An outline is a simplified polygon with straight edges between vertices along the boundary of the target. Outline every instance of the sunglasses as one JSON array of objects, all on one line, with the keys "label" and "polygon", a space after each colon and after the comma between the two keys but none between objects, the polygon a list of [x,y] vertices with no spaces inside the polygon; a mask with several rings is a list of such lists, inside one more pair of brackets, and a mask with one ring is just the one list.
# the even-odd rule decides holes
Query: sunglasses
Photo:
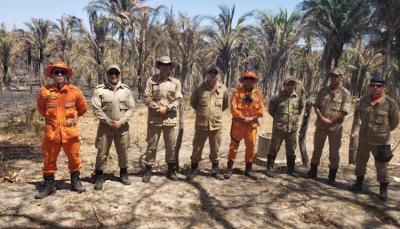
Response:
[{"label": "sunglasses", "polygon": [[286,85],[291,86],[295,85],[295,82],[291,81],[289,82],[287,82]]},{"label": "sunglasses", "polygon": [[385,85],[383,84],[369,84],[369,87],[376,88],[381,88]]},{"label": "sunglasses", "polygon": [[65,70],[54,70],[53,73],[53,75],[66,75],[67,71]]},{"label": "sunglasses", "polygon": [[219,73],[218,71],[214,70],[210,71],[209,70],[209,74],[216,75]]},{"label": "sunglasses", "polygon": [[340,76],[341,75],[331,74],[330,73],[330,77],[333,78],[339,78]]},{"label": "sunglasses", "polygon": [[119,76],[120,74],[120,72],[116,71],[110,71],[106,73],[111,76],[112,75],[114,75]]},{"label": "sunglasses", "polygon": [[251,77],[244,77],[243,80],[254,81],[255,79]]}]

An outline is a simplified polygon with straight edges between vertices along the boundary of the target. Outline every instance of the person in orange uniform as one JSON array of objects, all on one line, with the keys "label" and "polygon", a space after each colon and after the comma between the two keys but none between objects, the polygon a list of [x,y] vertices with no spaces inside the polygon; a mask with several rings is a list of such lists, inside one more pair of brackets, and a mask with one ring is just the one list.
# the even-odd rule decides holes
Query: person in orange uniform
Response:
[{"label": "person in orange uniform", "polygon": [[79,158],[80,142],[80,135],[77,123],[79,117],[86,113],[87,109],[87,104],[81,90],[72,84],[68,83],[68,79],[72,76],[72,69],[67,66],[64,62],[58,61],[48,66],[45,71],[46,76],[52,79],[53,83],[44,87],[40,88],[39,94],[37,100],[37,105],[39,113],[45,118],[44,139],[41,147],[44,159],[44,166],[42,170],[44,181],[42,186],[35,198],[40,199],[44,198],[56,192],[54,175],[57,169],[57,159],[59,152],[63,149],[68,158],[68,167],[71,174],[71,190],[81,193],[85,191],[85,189],[80,181],[80,174],[81,162]]},{"label": "person in orange uniform", "polygon": [[259,79],[257,75],[252,71],[247,71],[239,80],[242,86],[236,89],[232,96],[231,103],[232,124],[231,131],[231,140],[229,150],[227,166],[227,170],[225,175],[225,179],[229,179],[232,175],[233,166],[236,156],[240,141],[243,139],[246,147],[245,154],[245,158],[246,166],[244,175],[256,180],[257,177],[252,170],[252,164],[254,156],[257,132],[257,128],[259,125],[258,118],[263,116],[263,96],[261,92],[254,88]]}]

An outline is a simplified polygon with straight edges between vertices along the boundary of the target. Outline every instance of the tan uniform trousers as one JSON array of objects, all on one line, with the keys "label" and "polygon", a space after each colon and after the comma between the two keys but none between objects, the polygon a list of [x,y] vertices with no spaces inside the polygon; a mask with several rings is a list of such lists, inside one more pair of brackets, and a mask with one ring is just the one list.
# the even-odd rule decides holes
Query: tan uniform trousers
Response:
[{"label": "tan uniform trousers", "polygon": [[100,123],[97,132],[96,141],[95,145],[98,150],[96,160],[96,164],[95,168],[102,171],[106,169],[106,164],[109,154],[111,145],[113,141],[115,145],[118,158],[118,164],[120,168],[127,168],[128,164],[128,158],[127,154],[130,143],[129,127],[128,124],[123,125],[119,130],[115,131],[109,126],[103,123]]},{"label": "tan uniform trousers", "polygon": [[286,156],[294,156],[295,154],[297,140],[296,135],[297,137],[297,132],[291,132],[273,131],[272,136],[271,142],[268,155],[275,157],[276,157],[280,149],[283,140],[285,140]]},{"label": "tan uniform trousers", "polygon": [[[368,161],[370,156],[370,152],[372,152],[372,155],[376,156],[377,152],[378,146],[374,145],[371,145],[365,142],[359,142],[356,157],[356,162],[355,175],[358,176],[364,176],[366,172],[366,169]],[[388,163],[379,162],[375,160],[375,165],[377,174],[377,178],[378,182],[383,182],[388,183],[389,181],[388,173],[387,168]]]},{"label": "tan uniform trousers", "polygon": [[145,157],[145,164],[148,165],[153,166],[154,162],[155,162],[158,143],[162,132],[166,151],[165,155],[165,159],[166,163],[175,163],[176,160],[174,151],[176,142],[176,125],[172,126],[165,126],[167,125],[160,126],[156,125],[148,124],[147,133],[147,140],[148,144]]},{"label": "tan uniform trousers", "polygon": [[341,146],[342,132],[343,128],[341,125],[341,127],[334,131],[329,131],[328,129],[320,127],[317,127],[315,131],[314,138],[314,148],[312,158],[311,160],[311,164],[318,165],[319,165],[320,161],[320,160],[326,139],[328,136],[329,150],[329,161],[330,163],[329,168],[332,169],[338,169],[340,160],[339,150]]},{"label": "tan uniform trousers", "polygon": [[201,157],[202,153],[205,143],[206,140],[209,139],[210,151],[209,157],[211,162],[214,164],[219,162],[219,155],[221,140],[221,129],[213,130],[212,131],[199,129],[196,128],[193,140],[193,149],[191,158],[191,162],[194,163],[198,163],[201,161]]}]

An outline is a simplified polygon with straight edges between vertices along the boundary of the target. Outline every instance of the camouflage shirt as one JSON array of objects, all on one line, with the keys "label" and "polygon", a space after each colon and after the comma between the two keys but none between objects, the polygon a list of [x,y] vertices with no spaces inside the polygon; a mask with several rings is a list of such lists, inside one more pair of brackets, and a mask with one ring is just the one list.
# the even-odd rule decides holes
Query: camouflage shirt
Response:
[{"label": "camouflage shirt", "polygon": [[268,112],[273,118],[273,130],[285,132],[294,132],[298,130],[299,117],[302,111],[304,106],[304,102],[302,97],[296,93],[296,92],[289,96],[287,92],[283,90],[278,93],[271,98],[270,103],[268,108]]}]

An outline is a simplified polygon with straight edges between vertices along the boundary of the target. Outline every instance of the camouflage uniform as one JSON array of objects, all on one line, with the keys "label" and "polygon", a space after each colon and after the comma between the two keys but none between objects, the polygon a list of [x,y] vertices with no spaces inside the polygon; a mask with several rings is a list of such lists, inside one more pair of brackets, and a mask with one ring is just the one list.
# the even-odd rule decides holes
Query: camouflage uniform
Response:
[{"label": "camouflage uniform", "polygon": [[[355,112],[355,125],[359,127],[359,137],[356,158],[356,167],[355,172],[356,176],[364,176],[366,172],[366,168],[370,155],[370,151],[376,158],[378,151],[378,146],[385,145],[390,145],[390,132],[398,126],[399,122],[399,111],[398,106],[395,100],[387,96],[383,96],[380,100],[380,102],[374,105],[371,104],[371,97],[367,95],[361,98]],[[389,178],[387,172],[387,162],[380,162],[375,159],[375,164],[377,175],[377,180],[380,182],[389,183]]]},{"label": "camouflage uniform", "polygon": [[279,150],[283,140],[285,140],[286,146],[286,153],[288,157],[295,157],[296,142],[296,135],[298,128],[299,117],[302,111],[304,106],[304,102],[302,97],[295,92],[289,96],[286,91],[281,91],[280,93],[272,97],[268,109],[269,114],[273,117],[273,127],[272,138],[269,152],[268,156],[272,156],[275,158]]},{"label": "camouflage uniform", "polygon": [[218,82],[214,91],[210,91],[207,87],[207,82],[203,82],[193,91],[190,101],[191,105],[196,112],[195,131],[193,142],[193,149],[191,158],[192,164],[197,163],[201,160],[201,156],[205,142],[208,137],[210,145],[210,159],[213,164],[218,164],[218,161],[221,139],[222,117],[223,111],[228,108],[228,96],[226,88],[224,85]]}]

